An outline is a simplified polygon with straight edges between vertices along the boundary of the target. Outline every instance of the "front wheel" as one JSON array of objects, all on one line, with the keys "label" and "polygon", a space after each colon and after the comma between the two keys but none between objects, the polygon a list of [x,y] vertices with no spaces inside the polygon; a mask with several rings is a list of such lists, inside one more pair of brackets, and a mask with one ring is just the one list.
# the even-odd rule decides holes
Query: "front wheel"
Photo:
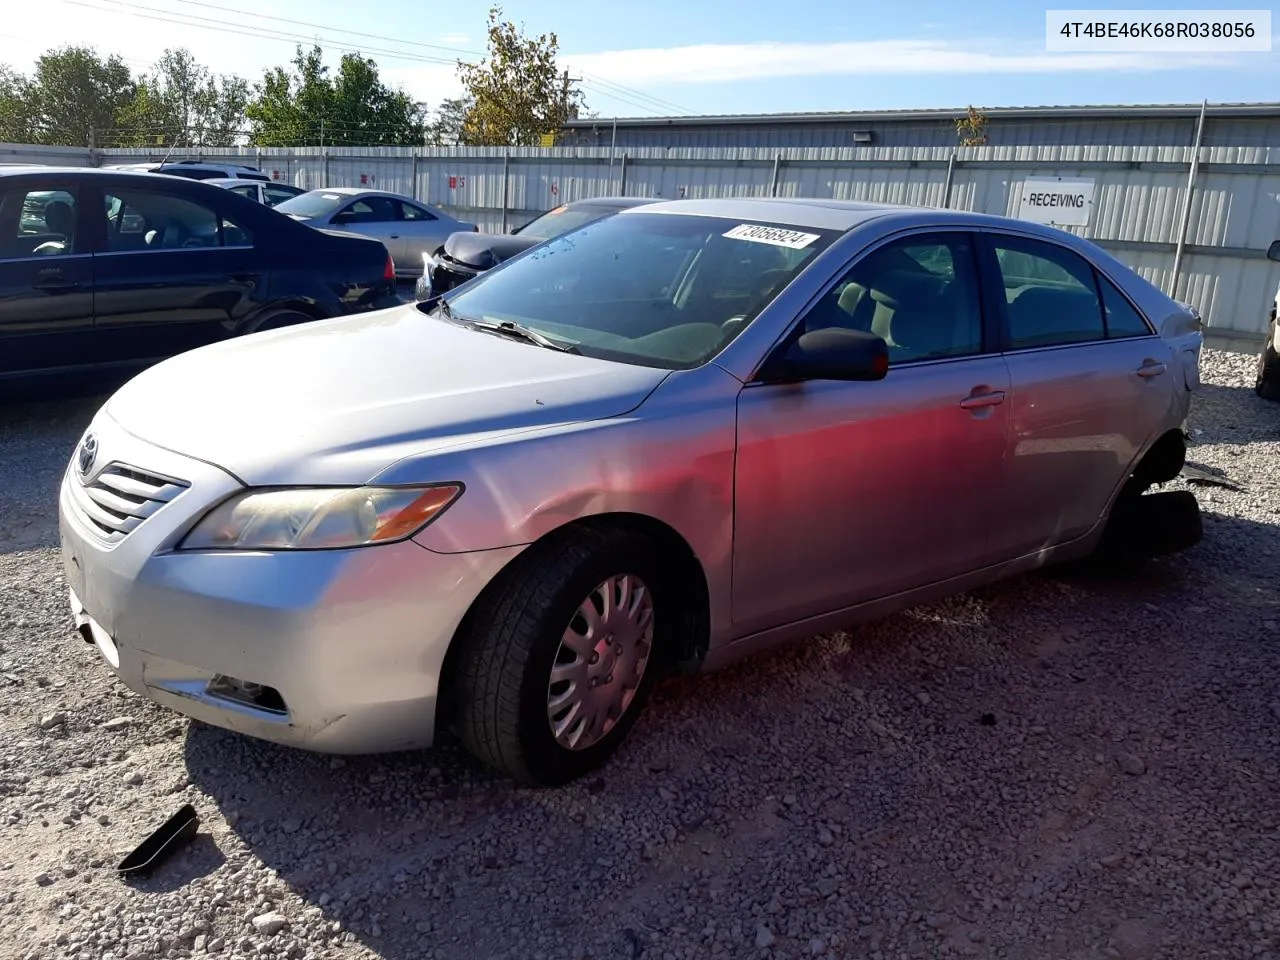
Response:
[{"label": "front wheel", "polygon": [[1265,399],[1280,401],[1280,354],[1276,350],[1277,320],[1274,314],[1271,318],[1264,347],[1259,357],[1255,389],[1257,395]]},{"label": "front wheel", "polygon": [[456,729],[465,746],[477,758],[527,786],[562,785],[603,764],[620,745],[642,711],[658,671],[657,646],[673,615],[666,607],[659,557],[650,540],[619,530],[578,529],[531,548],[479,604],[458,639],[460,656],[453,674]]}]

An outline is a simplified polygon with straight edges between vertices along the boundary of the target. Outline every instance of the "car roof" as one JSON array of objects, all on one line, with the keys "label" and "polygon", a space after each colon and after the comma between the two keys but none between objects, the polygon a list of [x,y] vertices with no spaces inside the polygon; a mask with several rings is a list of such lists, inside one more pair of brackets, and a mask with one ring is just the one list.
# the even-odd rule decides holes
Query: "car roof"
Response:
[{"label": "car roof", "polygon": [[794,227],[845,232],[871,220],[898,220],[903,227],[930,226],[961,228],[1012,228],[1078,247],[1084,239],[1057,229],[1025,220],[988,214],[928,207],[816,198],[717,198],[666,200],[646,206],[641,210],[622,210],[618,216],[662,214],[692,215],[781,224]]},{"label": "car roof", "polygon": [[253,179],[237,178],[206,178],[203,182],[210,184],[221,186],[226,185],[234,185],[238,186],[248,184],[256,184],[262,182]]},{"label": "car roof", "polygon": [[124,167],[93,167],[27,164],[27,165],[0,166],[0,177],[9,176],[33,176],[65,174],[138,178],[146,178],[156,181],[171,183],[181,179],[169,175],[142,170],[136,166]]},{"label": "car roof", "polygon": [[619,209],[625,209],[635,206],[646,205],[660,202],[660,198],[616,197],[598,197],[581,199],[564,204],[565,207],[588,206],[601,206]]}]

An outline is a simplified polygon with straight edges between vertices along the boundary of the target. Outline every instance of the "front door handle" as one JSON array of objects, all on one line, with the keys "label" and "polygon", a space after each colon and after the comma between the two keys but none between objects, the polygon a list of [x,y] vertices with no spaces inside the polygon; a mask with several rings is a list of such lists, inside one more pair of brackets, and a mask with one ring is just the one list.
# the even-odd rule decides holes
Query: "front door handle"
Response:
[{"label": "front door handle", "polygon": [[1161,375],[1167,371],[1167,364],[1151,360],[1146,360],[1136,371],[1137,376],[1148,379]]},{"label": "front door handle", "polygon": [[227,275],[227,279],[235,283],[254,284],[260,280],[261,276],[260,273],[248,272],[242,273],[231,273]]},{"label": "front door handle", "polygon": [[975,392],[959,402],[962,409],[976,409],[995,406],[1004,402],[1006,398],[1006,391],[995,390],[995,391]]},{"label": "front door handle", "polygon": [[392,234],[391,236],[390,234],[390,239],[399,239],[399,235]]}]

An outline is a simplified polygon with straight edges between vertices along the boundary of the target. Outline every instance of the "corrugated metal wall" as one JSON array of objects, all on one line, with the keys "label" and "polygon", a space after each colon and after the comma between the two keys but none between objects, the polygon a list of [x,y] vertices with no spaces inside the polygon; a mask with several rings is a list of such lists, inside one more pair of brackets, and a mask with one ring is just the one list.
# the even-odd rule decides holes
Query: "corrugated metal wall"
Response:
[{"label": "corrugated metal wall", "polygon": [[[668,124],[617,124],[616,147],[631,150],[642,147],[709,148],[764,148],[787,149],[854,146],[854,131],[870,132],[874,138],[871,145],[885,147],[950,147],[958,143],[953,119],[861,119],[852,117],[836,121],[807,121],[698,124],[697,120]],[[1068,119],[1022,118],[990,118],[987,131],[989,145],[997,146],[1193,146],[1197,117],[1179,118],[1155,117],[1103,117]],[[1280,117],[1209,117],[1205,123],[1204,145],[1280,146]],[[610,119],[601,119],[587,128],[575,126],[564,133],[565,145],[610,147],[615,132]]]},{"label": "corrugated metal wall", "polygon": [[[488,150],[483,148],[316,148],[206,151],[204,155],[253,164],[281,179],[305,187],[366,185],[410,195],[477,223],[482,230],[511,229],[558,203],[613,194],[670,198],[733,196],[824,197],[955,208],[1010,216],[1018,209],[1022,180],[1032,175],[1093,177],[1097,186],[1090,226],[1071,229],[1098,242],[1168,291],[1193,148],[1184,146],[1024,146],[762,149],[648,148],[618,150],[578,148]],[[1280,147],[1264,143],[1203,146],[1176,297],[1195,303],[1213,332],[1257,338],[1265,328],[1268,306],[1280,281],[1280,266],[1264,258],[1267,246],[1280,236]],[[6,161],[83,164],[88,151],[51,152],[0,146]],[[103,165],[159,159],[111,149],[92,158]],[[948,164],[955,157],[948,190]]]}]

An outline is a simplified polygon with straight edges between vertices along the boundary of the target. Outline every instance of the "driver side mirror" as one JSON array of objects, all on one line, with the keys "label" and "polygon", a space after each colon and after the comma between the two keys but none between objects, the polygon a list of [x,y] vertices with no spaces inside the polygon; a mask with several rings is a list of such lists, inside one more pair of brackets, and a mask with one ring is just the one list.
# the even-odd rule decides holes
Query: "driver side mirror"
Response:
[{"label": "driver side mirror", "polygon": [[866,331],[834,327],[811,331],[802,335],[787,348],[767,361],[758,378],[762,382],[776,383],[799,382],[808,380],[875,381],[885,379],[889,366],[887,342],[882,338]]},{"label": "driver side mirror", "polygon": [[1280,261],[1280,240],[1276,240],[1271,243],[1266,253],[1267,259],[1274,261]]}]

